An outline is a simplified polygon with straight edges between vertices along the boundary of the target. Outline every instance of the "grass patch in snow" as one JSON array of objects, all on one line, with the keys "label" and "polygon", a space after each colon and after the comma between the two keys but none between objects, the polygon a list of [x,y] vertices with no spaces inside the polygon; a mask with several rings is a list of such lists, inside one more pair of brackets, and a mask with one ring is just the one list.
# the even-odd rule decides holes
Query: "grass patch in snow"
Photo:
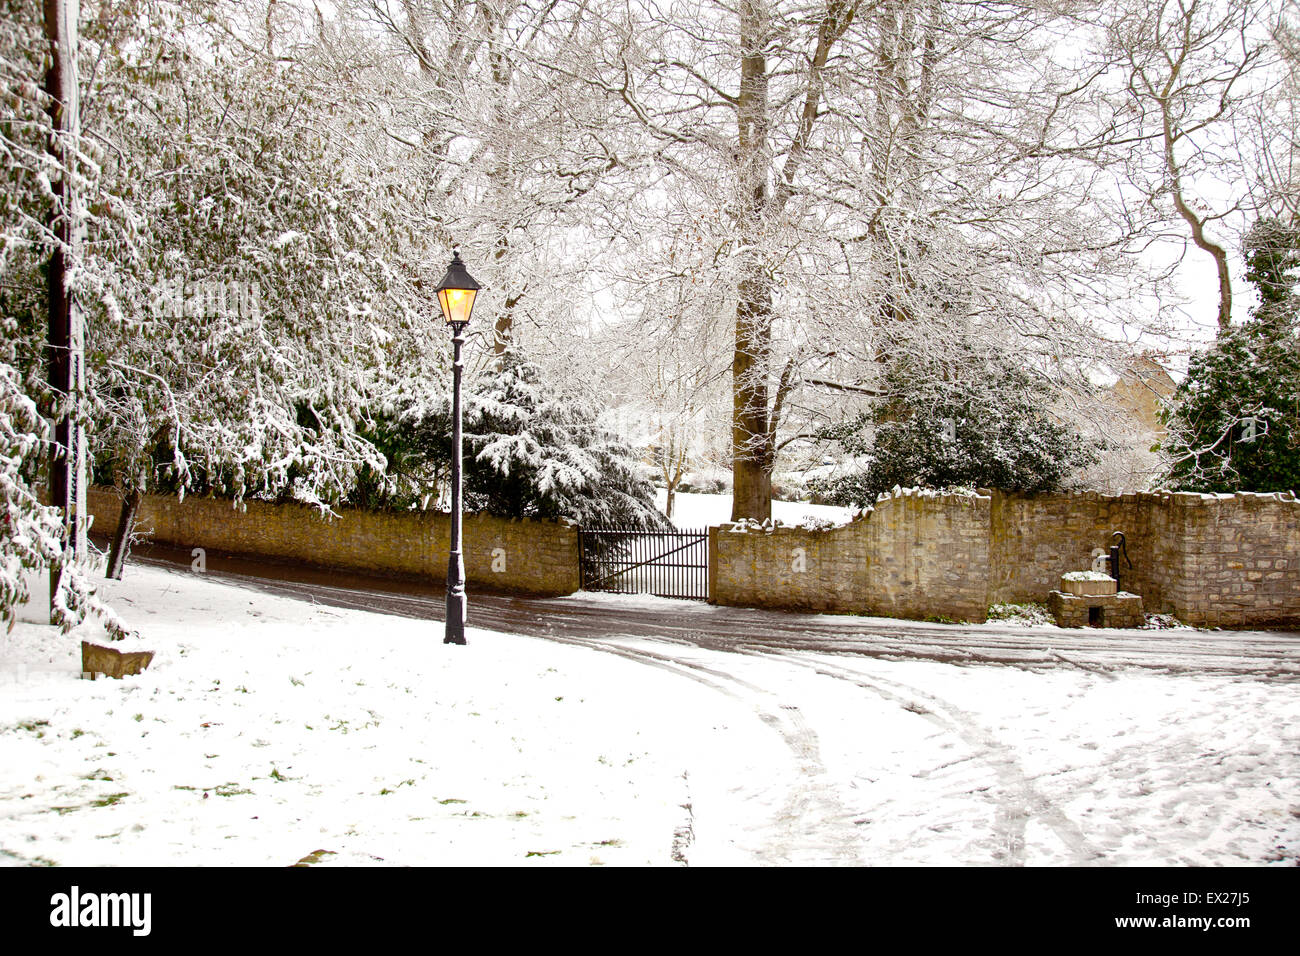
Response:
[{"label": "grass patch in snow", "polygon": [[1054,619],[1045,605],[1036,603],[1024,604],[995,604],[990,606],[988,612],[988,620],[1028,626],[1035,625],[1051,625],[1055,623]]},{"label": "grass patch in snow", "polygon": [[1172,629],[1176,628],[1185,629],[1196,629],[1189,625],[1185,624],[1179,620],[1174,615],[1168,614],[1159,614],[1149,613],[1145,615],[1145,623],[1142,628],[1149,629]]},{"label": "grass patch in snow", "polygon": [[331,851],[323,849],[319,849],[303,857],[296,863],[291,865],[294,867],[308,867],[320,863],[324,857],[337,855],[335,851]]}]

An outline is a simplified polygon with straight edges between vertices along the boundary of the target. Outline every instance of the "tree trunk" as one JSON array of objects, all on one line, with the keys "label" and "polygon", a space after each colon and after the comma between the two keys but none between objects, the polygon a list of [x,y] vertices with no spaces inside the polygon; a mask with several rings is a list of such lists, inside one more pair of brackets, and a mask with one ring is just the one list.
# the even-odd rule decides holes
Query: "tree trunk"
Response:
[{"label": "tree trunk", "polygon": [[1158,101],[1162,111],[1162,128],[1165,164],[1170,183],[1170,192],[1177,212],[1189,226],[1193,242],[1197,247],[1211,255],[1215,262],[1218,276],[1219,295],[1217,321],[1220,331],[1231,327],[1232,297],[1231,279],[1227,252],[1224,247],[1209,238],[1205,230],[1207,218],[1196,213],[1185,199],[1182,183],[1182,172],[1174,150],[1175,134],[1169,94],[1175,79],[1171,78],[1163,96]]},{"label": "tree trunk", "polygon": [[684,437],[679,439],[671,430],[667,448],[663,454],[661,472],[665,481],[666,493],[665,515],[671,520],[674,515],[675,498],[676,490],[682,479],[688,452],[688,440]]},{"label": "tree trunk", "polygon": [[[510,92],[514,76],[514,68],[506,54],[505,24],[499,12],[488,5],[486,15],[490,23],[489,61],[494,89],[493,104],[494,129],[498,139],[493,149],[494,163],[490,176],[496,207],[501,210],[508,209],[517,187],[511,156],[513,133],[516,123],[510,108]],[[511,345],[514,326],[514,308],[521,294],[508,294],[502,307],[495,316],[493,334],[493,351],[499,371],[504,367],[504,355]],[[508,253],[510,244],[509,218],[497,223],[500,230],[493,258],[499,266]],[[498,275],[506,274],[498,267]]]},{"label": "tree trunk", "polygon": [[834,45],[845,34],[857,14],[858,0],[829,0],[817,24],[817,42],[808,63],[801,110],[779,174],[774,162],[769,84],[765,53],[775,36],[772,15],[763,0],[743,0],[739,6],[741,83],[735,105],[738,124],[736,231],[745,255],[738,292],[733,370],[733,520],[747,518],[766,522],[771,516],[772,469],[775,463],[782,400],[794,379],[783,375],[774,403],[769,406],[769,382],[772,361],[773,275],[770,249],[764,249],[795,189],[796,178],[806,159],[824,87],[824,73]]},{"label": "tree trunk", "polygon": [[[80,9],[77,0],[44,0],[44,28],[51,52],[46,77],[46,91],[52,100],[48,109],[56,136],[51,139],[50,153],[62,172],[54,186],[55,199],[50,226],[56,240],[49,259],[47,278],[48,330],[48,382],[56,398],[54,430],[49,459],[51,504],[63,511],[63,564],[70,563],[85,551],[85,440],[77,409],[84,379],[83,367],[84,341],[82,317],[68,276],[76,269],[81,236],[79,204],[72,177],[80,128],[77,65],[77,23]],[[58,587],[62,569],[50,568],[52,595]]]},{"label": "tree trunk", "polygon": [[771,466],[768,389],[768,365],[770,360],[771,308],[770,281],[756,264],[750,277],[741,283],[736,322],[735,350],[733,360],[733,497],[732,521],[747,519],[765,521],[771,518]]},{"label": "tree trunk", "polygon": [[131,536],[139,509],[141,494],[138,489],[132,489],[123,499],[118,525],[111,543],[106,574],[107,579],[121,580],[124,563],[129,554]]},{"label": "tree trunk", "polygon": [[733,466],[733,499],[732,520],[750,519],[764,523],[771,518],[772,479],[770,471],[757,462],[737,458]]},{"label": "tree trunk", "polygon": [[732,520],[751,519],[765,522],[771,515],[768,380],[771,345],[772,281],[762,257],[762,226],[769,211],[771,162],[769,137],[770,123],[765,48],[769,24],[766,12],[759,3],[748,0],[741,5],[741,85],[737,102],[738,136],[737,227],[747,249],[738,291],[733,360],[733,427],[732,434],[733,490]]}]

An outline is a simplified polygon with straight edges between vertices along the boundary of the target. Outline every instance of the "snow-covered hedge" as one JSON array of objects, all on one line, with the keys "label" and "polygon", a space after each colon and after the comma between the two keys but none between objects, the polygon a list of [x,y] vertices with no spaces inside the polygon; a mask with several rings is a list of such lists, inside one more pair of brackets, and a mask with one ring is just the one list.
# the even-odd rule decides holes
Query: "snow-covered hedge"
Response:
[{"label": "snow-covered hedge", "polygon": [[[23,392],[17,371],[10,364],[0,361],[0,525],[0,618],[9,630],[15,625],[17,608],[30,598],[25,572],[62,564],[61,520],[57,509],[41,504],[24,477],[24,462],[46,450],[48,426],[31,399]],[[129,633],[118,617],[94,595],[83,567],[65,564],[54,598],[54,620],[67,632],[90,616],[100,621],[110,636],[119,639]]]}]

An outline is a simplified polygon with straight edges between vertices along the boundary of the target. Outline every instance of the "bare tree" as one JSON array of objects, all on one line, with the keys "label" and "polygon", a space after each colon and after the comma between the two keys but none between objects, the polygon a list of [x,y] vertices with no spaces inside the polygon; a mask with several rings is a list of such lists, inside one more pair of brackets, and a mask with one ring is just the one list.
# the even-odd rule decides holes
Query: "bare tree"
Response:
[{"label": "bare tree", "polygon": [[1271,95],[1258,105],[1254,127],[1262,147],[1259,152],[1259,177],[1262,195],[1258,204],[1267,214],[1280,219],[1300,219],[1300,0],[1286,0],[1273,27],[1273,41],[1281,67],[1282,80]]},{"label": "bare tree", "polygon": [[601,177],[618,165],[618,157],[603,134],[602,99],[576,88],[548,67],[553,62],[570,62],[584,54],[583,5],[515,0],[350,0],[340,5],[338,22],[354,44],[368,37],[390,60],[372,64],[370,73],[384,76],[386,98],[375,109],[383,115],[389,160],[424,183],[424,202],[412,210],[412,227],[429,230],[446,244],[461,243],[475,276],[486,286],[478,312],[491,320],[491,351],[498,357],[520,336],[532,334],[542,348],[552,326],[572,326],[573,289],[581,287],[585,259],[564,254],[564,241]]},{"label": "bare tree", "polygon": [[[605,10],[602,58],[572,73],[619,101],[649,142],[655,165],[643,188],[693,200],[698,217],[720,219],[706,282],[730,293],[734,518],[769,518],[772,471],[782,446],[816,431],[817,389],[871,397],[884,364],[902,349],[941,353],[960,339],[988,351],[1016,349],[1041,376],[1072,374],[1098,354],[1098,304],[1113,327],[1125,322],[1123,284],[1135,269],[1130,244],[1143,225],[1104,204],[1109,185],[1096,169],[1107,131],[1088,117],[1101,93],[1096,65],[1068,63],[1059,53],[1060,12],[1040,5],[963,4],[937,0],[888,0],[865,8],[852,0],[747,0],[735,6],[703,4],[687,9],[650,3],[628,10]],[[690,190],[670,190],[664,179],[689,181]]]},{"label": "bare tree", "polygon": [[[626,255],[627,270],[618,274],[616,316],[598,336],[605,362],[605,383],[624,423],[622,430],[636,445],[647,449],[666,490],[666,516],[673,517],[677,489],[689,471],[707,462],[718,414],[727,399],[722,359],[727,352],[725,337],[711,316],[727,304],[727,293],[698,280],[707,264],[699,259],[709,244],[702,241],[708,228],[703,222],[671,218],[658,222],[666,231],[636,243],[635,255]],[[650,215],[642,204],[633,204],[629,215],[642,222]]]},{"label": "bare tree", "polygon": [[1218,277],[1217,325],[1227,329],[1232,318],[1231,240],[1223,235],[1247,199],[1238,184],[1246,182],[1240,147],[1249,100],[1259,101],[1267,81],[1269,4],[1250,0],[1163,0],[1132,4],[1107,22],[1108,42],[1123,70],[1130,117],[1128,141],[1148,141],[1154,150],[1133,149],[1129,173],[1153,203],[1168,200],[1196,247],[1212,257]]}]

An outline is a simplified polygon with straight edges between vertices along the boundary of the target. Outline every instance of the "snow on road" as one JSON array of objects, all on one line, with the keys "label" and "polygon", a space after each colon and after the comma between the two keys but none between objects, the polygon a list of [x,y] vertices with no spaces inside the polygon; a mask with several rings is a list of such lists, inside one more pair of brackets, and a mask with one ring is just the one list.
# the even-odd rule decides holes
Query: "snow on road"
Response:
[{"label": "snow on road", "polygon": [[150,671],[121,681],[76,679],[75,641],[50,639],[50,629],[22,624],[0,644],[0,859],[10,864],[283,865],[307,858],[318,864],[691,865],[742,863],[1217,865],[1294,864],[1300,856],[1300,706],[1292,677],[976,665],[888,660],[788,649],[733,652],[612,634],[598,642],[524,638],[470,628],[467,648],[441,645],[441,624],[306,603],[236,588],[195,574],[138,566],[105,590],[159,655]]}]

